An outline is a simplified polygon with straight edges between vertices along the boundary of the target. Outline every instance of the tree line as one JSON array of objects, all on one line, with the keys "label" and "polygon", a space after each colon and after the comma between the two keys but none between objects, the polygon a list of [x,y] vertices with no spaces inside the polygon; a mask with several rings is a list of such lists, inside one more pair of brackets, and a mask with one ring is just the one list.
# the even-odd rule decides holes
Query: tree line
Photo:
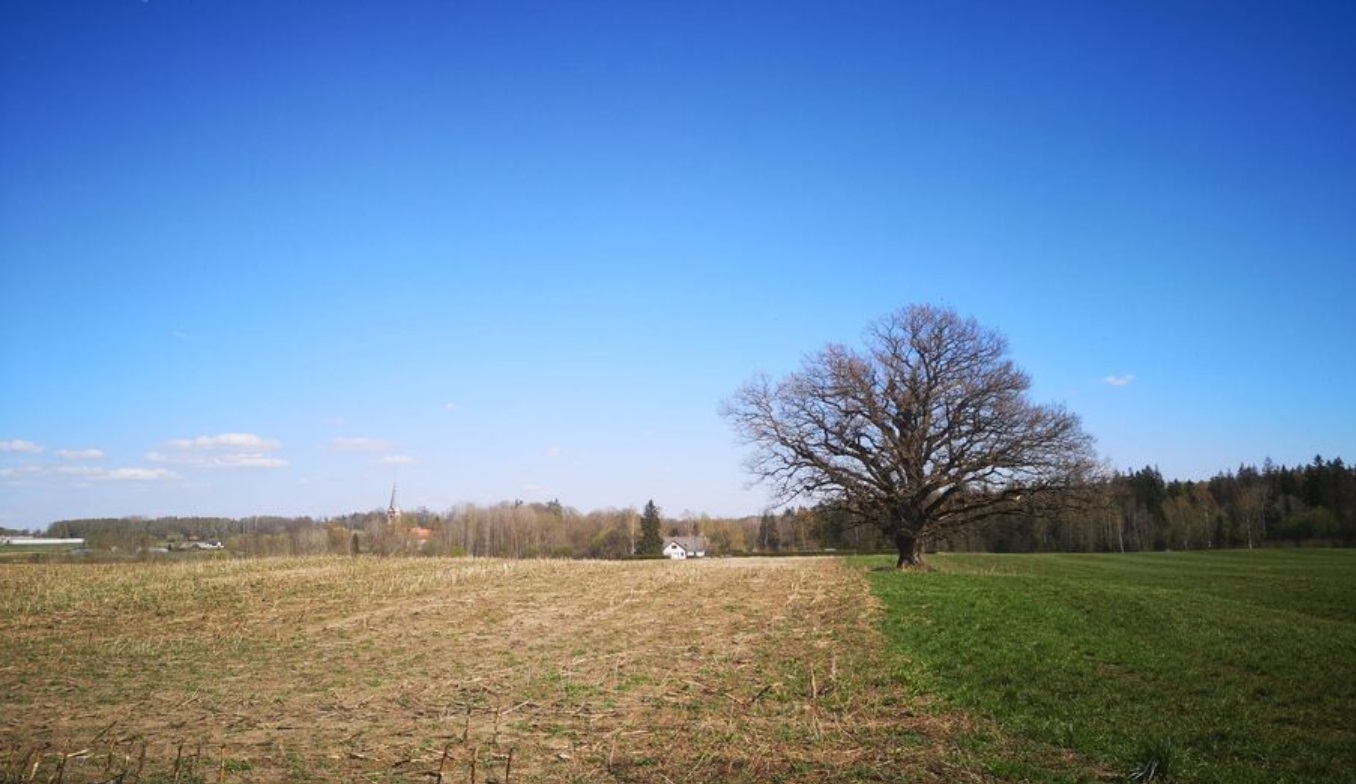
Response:
[{"label": "tree line", "polygon": [[995,552],[1102,552],[1149,551],[1276,546],[1356,546],[1356,470],[1338,458],[1327,460],[1317,455],[1308,465],[1288,467],[1267,461],[1260,467],[1244,465],[1202,481],[1165,480],[1158,468],[1150,466],[1114,475],[1094,488],[1094,504],[1055,515],[1014,518],[937,543],[938,547]]},{"label": "tree line", "polygon": [[[652,500],[639,512],[633,507],[583,512],[554,500],[547,502],[502,502],[494,505],[462,504],[440,512],[424,508],[404,512],[396,523],[381,509],[326,518],[269,516],[239,518],[209,517],[105,518],[64,520],[52,523],[46,531],[49,536],[84,538],[93,549],[135,553],[192,541],[219,541],[231,552],[246,555],[295,555],[364,553],[519,558],[596,558],[611,559],[659,555],[663,536],[705,536],[710,554],[737,555],[755,550],[759,518],[717,518],[687,513],[677,518],[665,517]],[[810,547],[815,539],[795,530],[808,522],[784,523],[788,542],[796,541]]]},{"label": "tree line", "polygon": [[[111,518],[56,521],[47,528],[48,537],[83,537],[93,548],[131,552],[187,541],[221,541],[230,551],[248,556],[369,553],[518,558],[625,558],[658,554],[664,536],[704,535],[711,556],[825,551],[884,552],[893,543],[878,528],[854,525],[850,515],[831,504],[794,506],[756,516],[721,518],[690,514],[666,518],[652,500],[640,511],[633,507],[582,512],[557,501],[526,503],[514,501],[491,505],[463,504],[440,512],[421,508],[404,514],[400,526],[392,527],[383,509],[326,518],[269,516],[238,518],[210,517]],[[1315,458],[1308,465],[1289,467],[1267,461],[1260,467],[1244,465],[1202,481],[1166,480],[1156,466],[1116,473],[1094,486],[1083,502],[1051,513],[1009,514],[987,525],[928,542],[929,549],[998,552],[1119,552],[1279,546],[1356,546],[1356,468],[1336,459]],[[428,532],[423,540],[409,536],[413,527]]]}]

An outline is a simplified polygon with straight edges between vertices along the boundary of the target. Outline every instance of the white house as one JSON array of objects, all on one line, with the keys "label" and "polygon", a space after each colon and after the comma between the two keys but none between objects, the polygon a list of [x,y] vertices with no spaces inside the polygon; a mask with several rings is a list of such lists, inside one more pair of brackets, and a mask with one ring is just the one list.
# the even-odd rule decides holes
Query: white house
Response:
[{"label": "white house", "polygon": [[706,537],[698,536],[665,537],[662,553],[665,557],[677,560],[689,558],[696,558],[705,557],[707,548]]}]

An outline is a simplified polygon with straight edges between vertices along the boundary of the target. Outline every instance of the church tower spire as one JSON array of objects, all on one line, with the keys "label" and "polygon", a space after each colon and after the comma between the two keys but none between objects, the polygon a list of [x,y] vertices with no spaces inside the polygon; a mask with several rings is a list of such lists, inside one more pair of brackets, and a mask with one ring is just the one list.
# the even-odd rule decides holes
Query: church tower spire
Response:
[{"label": "church tower spire", "polygon": [[388,525],[392,527],[398,526],[401,521],[402,515],[401,509],[397,504],[397,484],[393,483],[390,500],[386,514]]}]

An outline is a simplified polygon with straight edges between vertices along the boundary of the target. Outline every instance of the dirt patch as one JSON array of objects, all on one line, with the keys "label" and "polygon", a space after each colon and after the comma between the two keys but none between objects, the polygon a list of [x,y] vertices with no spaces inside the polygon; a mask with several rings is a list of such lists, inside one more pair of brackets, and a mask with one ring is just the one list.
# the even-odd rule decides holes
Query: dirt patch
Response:
[{"label": "dirt patch", "polygon": [[431,559],[324,558],[219,562],[188,565],[17,566],[0,569],[0,591],[22,598],[0,627],[0,779],[81,782],[170,780],[216,782],[337,781],[909,781],[976,780],[952,742],[964,723],[929,710],[892,680],[874,621],[877,610],[860,576],[831,559],[752,559],[637,563]]}]

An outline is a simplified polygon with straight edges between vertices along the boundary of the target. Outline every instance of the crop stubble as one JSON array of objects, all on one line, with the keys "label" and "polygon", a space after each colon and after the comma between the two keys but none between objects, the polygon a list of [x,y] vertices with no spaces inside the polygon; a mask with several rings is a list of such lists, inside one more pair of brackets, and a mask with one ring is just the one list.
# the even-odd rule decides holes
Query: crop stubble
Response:
[{"label": "crop stubble", "polygon": [[953,743],[964,721],[929,709],[892,679],[864,579],[834,559],[750,559],[677,562],[585,562],[446,559],[313,558],[138,565],[17,565],[0,569],[0,585],[16,609],[0,620],[0,769],[13,780],[131,781],[159,776],[212,781],[374,780],[379,781],[926,781],[976,778]]}]

